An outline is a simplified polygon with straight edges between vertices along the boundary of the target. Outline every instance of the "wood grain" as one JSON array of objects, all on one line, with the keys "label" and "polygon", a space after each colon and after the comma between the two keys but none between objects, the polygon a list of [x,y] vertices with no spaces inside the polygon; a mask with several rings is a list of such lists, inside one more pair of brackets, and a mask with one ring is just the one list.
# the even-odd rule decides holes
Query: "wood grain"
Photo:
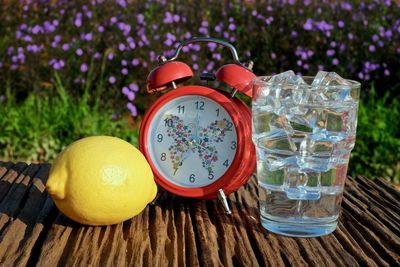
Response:
[{"label": "wood grain", "polygon": [[370,180],[363,177],[347,178],[343,203],[338,228],[334,233],[324,237],[314,238],[292,238],[276,235],[267,231],[260,225],[257,199],[258,191],[256,180],[252,179],[238,191],[229,196],[232,212],[232,216],[226,216],[218,203],[214,201],[201,201],[181,198],[165,193],[154,206],[149,206],[139,215],[118,225],[99,227],[81,225],[70,220],[59,212],[45,190],[45,185],[50,167],[50,164],[33,164],[0,162],[0,266],[358,266],[400,266],[400,192],[382,178]]}]

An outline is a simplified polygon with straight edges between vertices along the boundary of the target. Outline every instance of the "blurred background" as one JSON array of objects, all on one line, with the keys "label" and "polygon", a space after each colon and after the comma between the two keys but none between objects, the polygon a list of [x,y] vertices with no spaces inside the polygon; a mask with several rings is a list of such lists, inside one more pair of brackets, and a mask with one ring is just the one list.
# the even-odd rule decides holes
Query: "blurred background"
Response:
[{"label": "blurred background", "polygon": [[[349,175],[382,176],[397,184],[400,179],[400,1],[303,1],[289,0],[267,1],[200,1],[72,0],[3,0],[0,6],[0,160],[36,162],[45,161],[51,162],[64,147],[77,139],[91,135],[114,135],[137,145],[138,129],[143,114],[159,95],[146,93],[146,77],[157,64],[157,56],[173,53],[178,42],[191,37],[210,36],[226,40],[235,46],[242,61],[251,59],[254,63],[254,72],[258,75],[269,75],[291,69],[302,75],[315,75],[318,70],[334,71],[343,77],[357,80],[362,83],[356,145],[351,157]],[[184,48],[179,59],[189,64],[198,78],[203,71],[215,72],[221,65],[232,62],[229,50],[212,44],[194,44]],[[189,83],[201,83],[197,77]]]}]

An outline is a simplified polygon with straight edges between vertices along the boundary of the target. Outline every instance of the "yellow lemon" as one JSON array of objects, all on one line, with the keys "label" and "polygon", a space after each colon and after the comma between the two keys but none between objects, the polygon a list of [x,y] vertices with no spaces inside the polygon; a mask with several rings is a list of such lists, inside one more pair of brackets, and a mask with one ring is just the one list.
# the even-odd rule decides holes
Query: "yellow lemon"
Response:
[{"label": "yellow lemon", "polygon": [[83,224],[94,225],[107,225],[119,223],[140,213],[156,196],[157,189],[150,166],[141,152],[129,143],[119,138],[106,136],[94,136],[81,139],[71,144],[60,153],[52,165],[46,187],[60,211],[70,218]]}]

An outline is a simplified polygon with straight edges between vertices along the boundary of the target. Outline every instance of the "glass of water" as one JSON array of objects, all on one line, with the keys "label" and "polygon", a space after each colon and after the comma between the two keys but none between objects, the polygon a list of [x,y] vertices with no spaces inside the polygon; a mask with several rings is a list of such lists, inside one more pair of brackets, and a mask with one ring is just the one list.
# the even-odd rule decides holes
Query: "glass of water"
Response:
[{"label": "glass of water", "polygon": [[336,229],[343,193],[350,153],[355,143],[360,85],[357,81],[342,79],[337,73],[320,71],[315,77],[302,77],[295,75],[292,70],[273,76],[257,77],[253,82],[253,96],[252,103],[253,131],[252,136],[257,152],[257,174],[259,186],[259,194],[261,222],[264,227],[272,232],[289,236],[306,237],[320,236],[331,233]]}]

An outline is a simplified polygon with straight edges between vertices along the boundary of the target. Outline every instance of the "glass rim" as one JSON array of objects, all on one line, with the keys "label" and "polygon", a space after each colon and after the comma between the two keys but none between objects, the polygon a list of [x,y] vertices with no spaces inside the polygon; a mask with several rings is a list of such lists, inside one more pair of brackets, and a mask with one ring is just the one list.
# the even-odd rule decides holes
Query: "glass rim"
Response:
[{"label": "glass rim", "polygon": [[[255,85],[259,84],[272,85],[282,85],[285,83],[276,83],[268,81],[275,75],[265,75],[263,76],[258,76],[252,79],[252,84]],[[343,79],[351,84],[347,85],[328,85],[322,87],[335,88],[359,88],[361,87],[361,83],[357,81],[349,79]],[[312,86],[311,84],[305,83],[307,84],[295,85],[296,86],[304,87],[317,88],[321,86]],[[316,77],[315,76],[311,76],[307,75],[308,76],[298,76],[304,79],[308,79],[312,80]]]}]

